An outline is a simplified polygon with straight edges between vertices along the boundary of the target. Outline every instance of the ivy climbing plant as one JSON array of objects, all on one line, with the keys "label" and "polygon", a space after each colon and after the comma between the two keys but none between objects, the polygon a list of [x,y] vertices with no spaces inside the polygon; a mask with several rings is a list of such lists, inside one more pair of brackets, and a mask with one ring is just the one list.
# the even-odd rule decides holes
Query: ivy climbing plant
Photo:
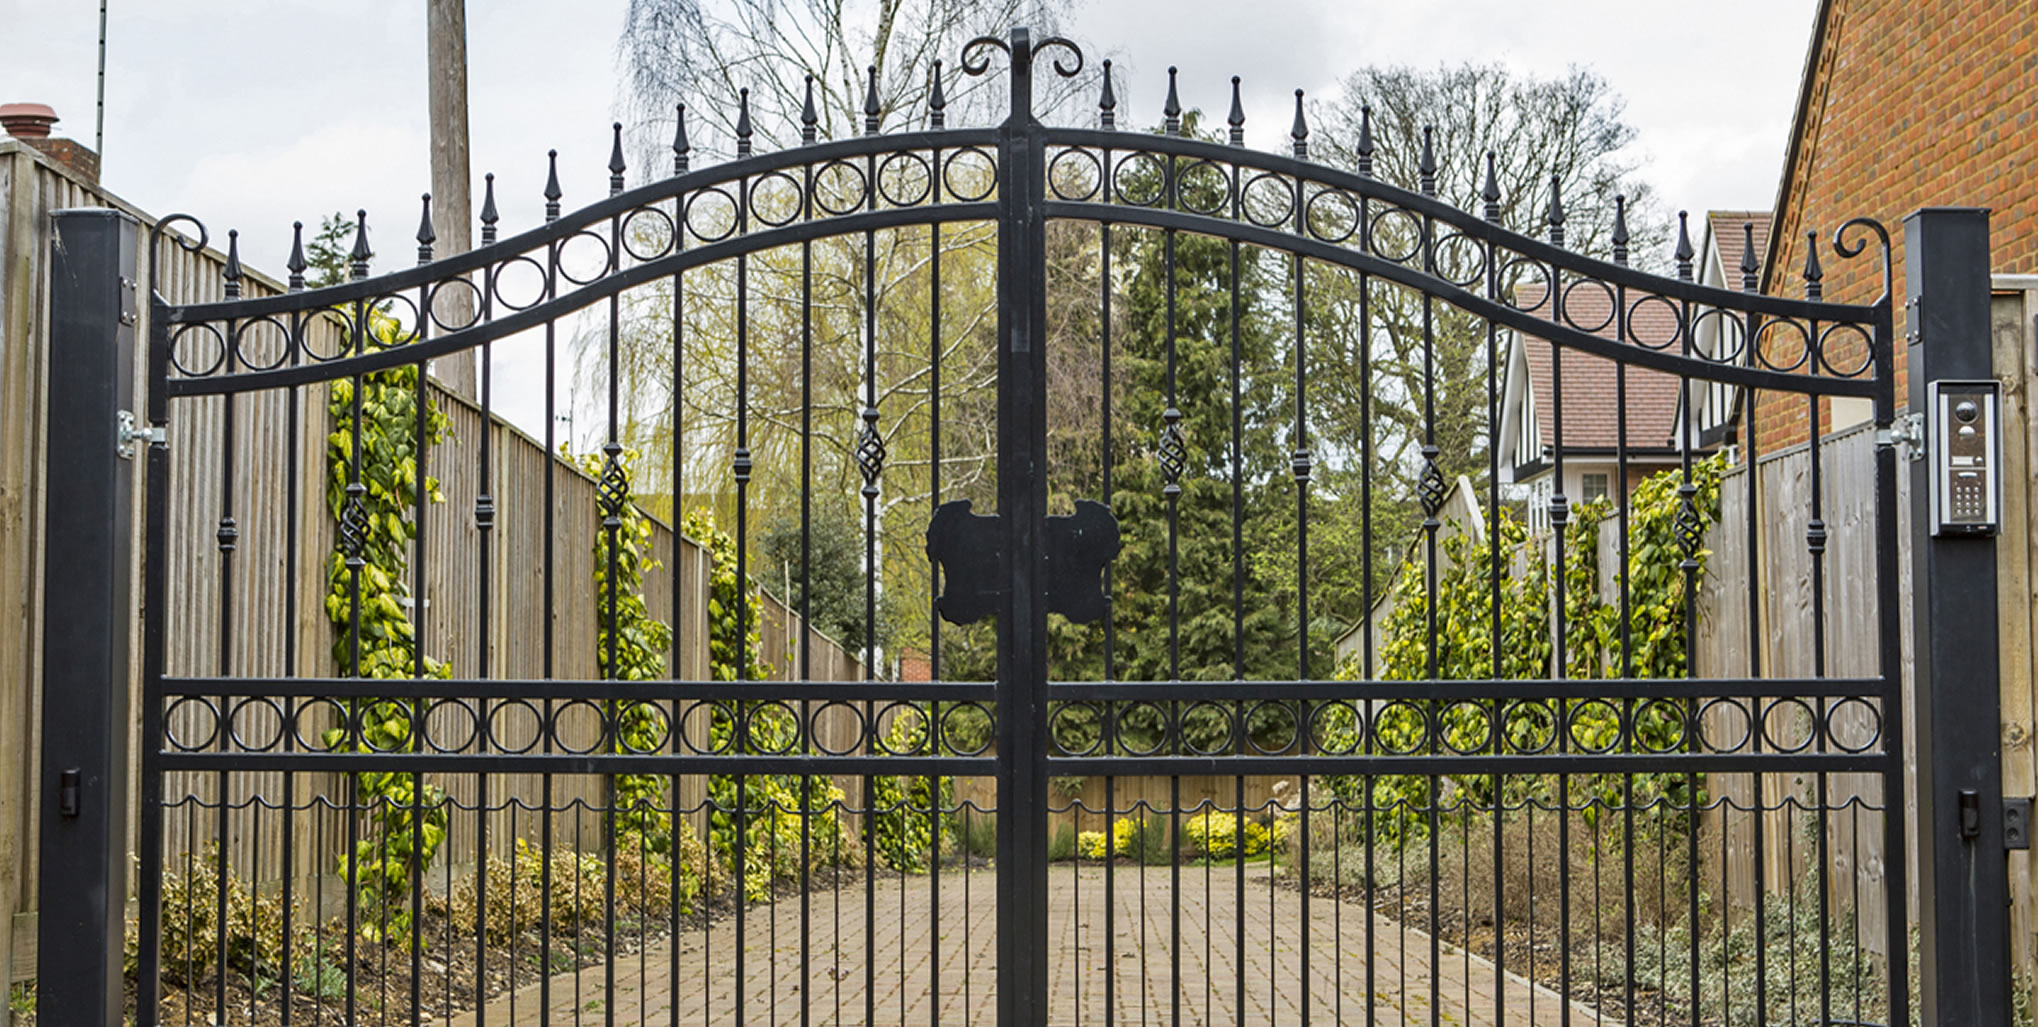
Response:
[{"label": "ivy climbing plant", "polygon": [[[954,817],[946,811],[955,807],[954,781],[951,776],[928,775],[924,776],[881,776],[872,779],[871,806],[873,811],[872,846],[875,856],[892,869],[910,873],[925,873],[933,863],[952,850],[955,842]],[[883,752],[892,755],[914,755],[934,752],[929,739],[930,715],[917,708],[902,708],[894,715],[885,736]]]},{"label": "ivy climbing plant", "polygon": [[[332,655],[339,675],[385,680],[416,677],[449,678],[451,667],[422,653],[410,613],[409,556],[418,531],[416,506],[420,491],[430,504],[445,501],[437,479],[422,473],[422,449],[445,440],[451,420],[427,397],[420,412],[420,368],[406,365],[331,383],[327,408],[334,424],[327,440],[327,507],[339,526],[337,546],[328,558],[326,612],[337,629]],[[367,813],[369,829],[338,867],[368,906],[382,915],[369,918],[363,932],[407,939],[411,918],[397,903],[432,860],[445,836],[448,818],[445,792],[414,773],[356,772],[356,800]],[[340,726],[324,733],[326,746],[364,752],[400,752],[412,749],[422,708],[394,699],[350,699],[347,719],[359,725],[355,734]],[[404,328],[385,312],[368,307],[365,346],[384,350],[409,341]],[[358,465],[354,414],[359,401]]]},{"label": "ivy climbing plant", "polygon": [[[1394,607],[1381,625],[1378,677],[1384,680],[1532,679],[1550,677],[1557,657],[1555,610],[1561,596],[1563,615],[1563,677],[1575,679],[1625,675],[1637,678],[1679,678],[1686,672],[1686,586],[1702,577],[1707,551],[1694,547],[1688,565],[1679,526],[1695,540],[1718,518],[1721,458],[1694,462],[1688,495],[1681,470],[1666,471],[1646,479],[1630,496],[1628,518],[1628,615],[1624,652],[1619,599],[1602,596],[1599,536],[1611,509],[1605,500],[1575,505],[1565,528],[1561,585],[1556,580],[1551,539],[1531,535],[1512,511],[1500,510],[1489,536],[1475,542],[1469,532],[1454,532],[1440,542],[1432,644],[1428,574],[1421,562],[1411,563],[1393,585]],[[1491,701],[1434,704],[1392,701],[1373,714],[1369,743],[1381,753],[1494,752],[1493,716],[1501,716],[1497,740],[1505,752],[1539,751],[1556,744],[1557,712],[1549,703],[1512,703],[1498,711]],[[1372,778],[1372,808],[1384,812],[1375,829],[1387,838],[1425,829],[1433,814],[1433,778],[1417,775],[1379,775]],[[1689,775],[1644,773],[1633,775],[1575,775],[1572,785],[1609,803],[1666,799],[1679,807],[1693,799]],[[1604,752],[1620,742],[1622,710],[1610,702],[1571,700],[1562,711],[1572,749]],[[1667,751],[1684,743],[1685,718],[1668,703],[1639,703],[1631,712],[1634,745],[1646,751]],[[1350,706],[1324,710],[1322,736],[1329,749],[1348,751],[1360,744],[1361,723]],[[1520,776],[1507,782],[1506,803],[1548,798],[1549,781]],[[1493,802],[1491,775],[1474,773],[1452,783],[1481,803]],[[1325,783],[1347,801],[1364,797],[1365,777],[1336,775]],[[1365,669],[1347,661],[1338,674],[1346,681],[1362,677]],[[1499,626],[1494,625],[1497,568]]]},{"label": "ivy climbing plant", "polygon": [[[594,532],[594,583],[597,662],[603,679],[619,681],[648,681],[662,679],[673,636],[670,625],[651,616],[644,594],[644,575],[660,566],[652,554],[653,524],[637,505],[628,488],[639,453],[626,448],[616,456],[623,486],[617,506],[618,525],[613,532],[604,527]],[[652,852],[668,855],[672,850],[672,820],[667,796],[669,778],[653,774],[626,774],[613,777],[612,805],[616,812],[618,832]],[[614,753],[650,753],[666,745],[668,726],[654,705],[647,702],[611,703],[609,714],[616,724]],[[581,469],[596,480],[603,478],[603,454],[583,454],[576,459]],[[612,537],[614,578],[610,577]]]}]

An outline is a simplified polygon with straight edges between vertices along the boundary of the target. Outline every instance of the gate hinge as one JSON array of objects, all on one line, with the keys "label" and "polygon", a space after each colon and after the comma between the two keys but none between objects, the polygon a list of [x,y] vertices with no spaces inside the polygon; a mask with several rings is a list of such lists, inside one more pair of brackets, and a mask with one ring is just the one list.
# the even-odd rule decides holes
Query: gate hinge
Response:
[{"label": "gate hinge", "polygon": [[1879,446],[1894,445],[1907,460],[1915,461],[1923,458],[1925,439],[1922,413],[1912,412],[1897,416],[1889,428],[1878,431],[1876,441]]},{"label": "gate hinge", "polygon": [[2004,797],[2003,802],[2003,838],[2005,851],[2031,849],[2031,831],[2030,827],[2032,802],[2031,797]]},{"label": "gate hinge", "polygon": [[132,459],[135,454],[136,442],[147,444],[167,444],[166,429],[159,427],[136,428],[136,418],[129,410],[117,411],[117,427],[116,438],[118,455],[124,459]]}]

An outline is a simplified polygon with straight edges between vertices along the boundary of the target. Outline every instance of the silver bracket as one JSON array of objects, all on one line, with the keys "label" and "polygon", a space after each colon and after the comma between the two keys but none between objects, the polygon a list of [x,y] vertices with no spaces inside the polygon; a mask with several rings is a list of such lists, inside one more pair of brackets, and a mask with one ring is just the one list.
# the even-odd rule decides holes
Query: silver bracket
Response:
[{"label": "silver bracket", "polygon": [[117,427],[116,438],[118,455],[124,459],[132,459],[135,455],[137,442],[148,444],[167,444],[166,429],[159,427],[136,428],[136,418],[130,411],[122,410],[117,412]]},{"label": "silver bracket", "polygon": [[1894,421],[1891,428],[1878,431],[1877,440],[1878,445],[1895,445],[1908,461],[1922,460],[1924,454],[1925,434],[1922,414],[1913,412],[1900,415]]}]

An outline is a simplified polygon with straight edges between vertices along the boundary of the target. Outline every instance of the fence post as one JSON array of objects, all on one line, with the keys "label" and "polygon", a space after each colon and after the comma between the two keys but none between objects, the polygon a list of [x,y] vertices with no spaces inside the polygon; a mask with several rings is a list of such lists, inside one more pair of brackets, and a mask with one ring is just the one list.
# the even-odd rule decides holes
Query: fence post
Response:
[{"label": "fence post", "polygon": [[45,649],[41,716],[38,1022],[55,1027],[110,1027],[121,1023],[127,841],[129,640],[133,605],[130,571],[134,461],[123,458],[122,411],[132,411],[136,309],[136,221],[108,208],[55,211],[52,236],[45,529]]},{"label": "fence post", "polygon": [[[1938,461],[1929,456],[1911,462],[1912,546],[1919,856],[1921,1002],[1927,1027],[1978,1027],[2010,1023],[2007,862],[2004,849],[1999,727],[2000,677],[1996,534],[1933,534],[1931,497]],[[1969,208],[1926,208],[1905,218],[1909,410],[1923,416],[1927,454],[1933,450],[1933,414],[1928,402],[1933,381],[1992,379],[1988,211]]]}]

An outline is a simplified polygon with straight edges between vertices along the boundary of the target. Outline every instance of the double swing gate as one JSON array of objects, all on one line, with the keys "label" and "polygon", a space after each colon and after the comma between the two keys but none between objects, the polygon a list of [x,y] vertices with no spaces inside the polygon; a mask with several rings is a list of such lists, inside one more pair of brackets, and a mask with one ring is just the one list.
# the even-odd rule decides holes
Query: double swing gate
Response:
[{"label": "double swing gate", "polygon": [[[821,141],[810,97],[798,144],[764,153],[743,97],[728,162],[699,166],[681,113],[671,172],[629,189],[618,125],[609,197],[567,214],[553,177],[543,226],[498,239],[492,177],[479,248],[437,258],[426,214],[415,267],[373,276],[364,220],[342,281],[309,290],[296,252],[289,291],[264,296],[230,245],[219,299],[150,307],[147,482],[138,929],[131,943],[140,1021],[175,1023],[1885,1023],[1908,1007],[1892,449],[1822,442],[1843,398],[1893,421],[1890,307],[1823,302],[1815,257],[1795,298],[1696,285],[1686,239],[1667,278],[1629,267],[1623,210],[1606,261],[1566,249],[1564,196],[1535,200],[1546,237],[1503,226],[1491,164],[1482,211],[1440,201],[1429,137],[1379,142],[1423,149],[1416,190],[1375,178],[1370,125],[1349,171],[1313,162],[1300,94],[1284,153],[1246,148],[1240,105],[1214,134],[1169,98],[1159,133],[1116,125],[1115,84],[1067,41],[1017,32],[970,43],[957,70],[935,69],[920,129],[885,132],[873,85],[862,134]],[[1809,492],[1777,495],[1701,445],[1700,409],[1782,412],[1807,439]],[[1565,418],[1616,420],[1616,488],[1595,504],[1565,494]],[[1508,402],[1538,404],[1555,490],[1525,501],[1501,479]],[[1767,653],[1760,570],[1788,546],[1813,583],[1792,650]],[[1079,128],[1043,124],[1033,94],[1047,71],[1102,99]],[[994,129],[948,126],[945,93],[996,96],[1003,62],[1011,114]],[[1670,381],[1675,437],[1630,437],[1629,394]],[[506,395],[543,378],[542,439],[497,419]],[[472,357],[483,373],[471,404],[429,381],[431,362]],[[1509,399],[1513,347],[1541,345],[1548,377]],[[1873,491],[1865,516],[1823,520],[1837,478]],[[1882,229],[1860,222],[1832,238],[1832,260],[1861,255]],[[150,262],[205,237],[152,234]],[[1871,594],[1828,598],[1836,564]]]}]

